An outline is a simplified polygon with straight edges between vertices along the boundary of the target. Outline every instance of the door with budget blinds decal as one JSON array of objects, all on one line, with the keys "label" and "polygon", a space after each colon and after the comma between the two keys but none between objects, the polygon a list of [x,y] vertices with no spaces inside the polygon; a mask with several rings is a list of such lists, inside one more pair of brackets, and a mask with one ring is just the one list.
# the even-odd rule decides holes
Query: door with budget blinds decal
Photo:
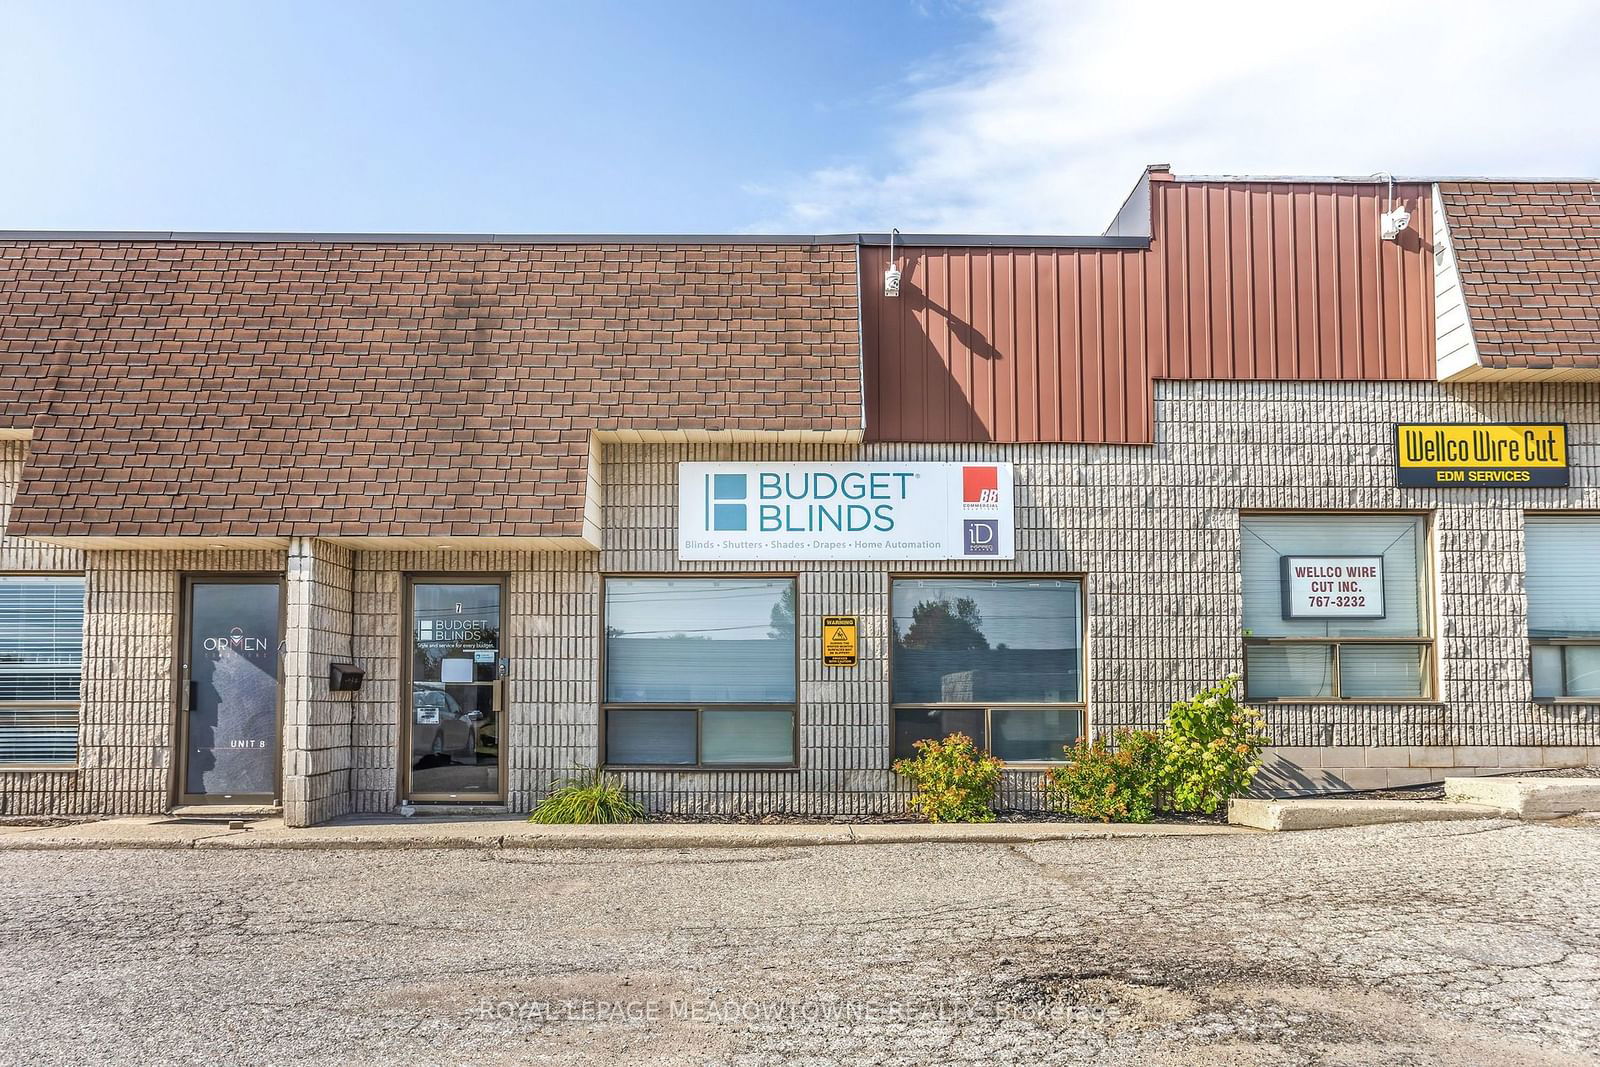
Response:
[{"label": "door with budget blinds decal", "polygon": [[403,695],[403,794],[408,800],[427,802],[499,802],[505,795],[500,753],[503,713],[503,581],[495,577],[413,577],[409,583],[408,612],[409,663],[407,692]]}]

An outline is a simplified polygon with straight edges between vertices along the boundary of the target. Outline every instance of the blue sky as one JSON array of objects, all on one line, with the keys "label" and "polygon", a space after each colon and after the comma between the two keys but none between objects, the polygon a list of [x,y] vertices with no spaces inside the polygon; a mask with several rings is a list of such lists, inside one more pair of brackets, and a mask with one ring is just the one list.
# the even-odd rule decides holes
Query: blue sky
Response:
[{"label": "blue sky", "polygon": [[1600,174],[1600,68],[1588,53],[1600,35],[1600,5],[1574,0],[1515,5],[1475,0],[1400,5],[1351,0],[1338,8],[1238,0],[1208,4],[1087,0],[754,0],[750,2],[343,3],[0,0],[0,228],[562,232],[845,232],[859,230],[1098,233],[1147,162],[1171,162],[1180,173]]},{"label": "blue sky", "polygon": [[877,116],[911,61],[923,61],[983,30],[976,10],[949,6],[927,15],[900,1],[802,3],[605,2],[535,3],[58,3],[4,5],[6,62],[0,66],[0,132],[15,165],[4,169],[0,224],[12,227],[133,227],[400,230],[742,231],[773,206],[753,188],[799,173],[830,157],[873,158]]}]

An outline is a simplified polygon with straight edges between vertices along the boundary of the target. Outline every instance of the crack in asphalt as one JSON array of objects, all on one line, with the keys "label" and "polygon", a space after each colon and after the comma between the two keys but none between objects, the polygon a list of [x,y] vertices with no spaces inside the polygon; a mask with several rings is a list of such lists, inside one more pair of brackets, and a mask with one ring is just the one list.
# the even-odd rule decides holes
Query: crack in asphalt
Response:
[{"label": "crack in asphalt", "polygon": [[[1600,1041],[1600,886],[1594,878],[1597,836],[1538,824],[1443,829],[1438,824],[1292,834],[873,847],[561,852],[514,849],[340,851],[0,852],[0,976],[17,1011],[0,1014],[0,1049],[27,1048],[34,1063],[80,1062],[91,1048],[112,1060],[208,1064],[227,1061],[396,1062],[703,1063],[723,1067],[793,1064],[1192,1063],[1410,1065],[1440,1062],[1552,1065],[1583,1062]],[[772,1017],[615,1019],[519,1012],[525,1007],[651,1000],[751,1004]],[[518,1013],[483,1016],[483,1003],[518,1005]]]}]

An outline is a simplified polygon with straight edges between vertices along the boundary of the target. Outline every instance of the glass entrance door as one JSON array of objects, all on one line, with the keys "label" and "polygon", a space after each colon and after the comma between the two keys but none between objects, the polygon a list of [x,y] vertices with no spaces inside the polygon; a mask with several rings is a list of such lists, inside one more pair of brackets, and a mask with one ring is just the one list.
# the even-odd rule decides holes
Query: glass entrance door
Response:
[{"label": "glass entrance door", "polygon": [[405,746],[408,754],[406,787],[408,799],[430,801],[492,801],[501,798],[502,780],[500,775],[502,587],[498,580],[416,579],[411,582],[410,613],[411,667]]},{"label": "glass entrance door", "polygon": [[186,630],[180,674],[181,745],[180,789],[183,802],[272,802],[279,794],[279,691],[281,640],[281,583],[275,578],[223,579],[193,579],[187,585]]}]

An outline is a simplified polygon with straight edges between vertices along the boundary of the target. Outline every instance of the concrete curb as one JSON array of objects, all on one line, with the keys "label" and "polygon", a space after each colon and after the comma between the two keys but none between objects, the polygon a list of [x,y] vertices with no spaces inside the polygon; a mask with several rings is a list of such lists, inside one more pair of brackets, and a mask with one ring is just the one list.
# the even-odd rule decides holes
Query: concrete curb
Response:
[{"label": "concrete curb", "polygon": [[1180,837],[1254,833],[1249,829],[1219,824],[1091,824],[1075,823],[734,825],[706,824],[633,824],[614,826],[543,826],[510,819],[426,822],[410,820],[348,822],[310,828],[287,828],[278,820],[256,822],[240,830],[153,818],[127,818],[68,826],[21,827],[0,836],[0,851],[78,851],[128,849],[260,850],[265,849],[374,851],[416,849],[647,849],[770,848],[927,843],[970,843],[1009,844],[1136,837]]},{"label": "concrete curb", "polygon": [[1417,800],[1388,800],[1349,798],[1246,799],[1231,800],[1228,817],[1230,824],[1268,831],[1292,831],[1380,825],[1400,823],[1503,818],[1501,811],[1485,805]]},{"label": "concrete curb", "polygon": [[1467,819],[1551,819],[1600,810],[1600,778],[1581,778],[1495,776],[1444,779],[1446,800],[1386,800],[1356,796],[1271,799],[1239,798],[1229,803],[1228,823],[1268,831],[1288,831],[1376,825],[1409,822],[1453,821]]},{"label": "concrete curb", "polygon": [[1450,777],[1444,780],[1445,795],[1449,800],[1484,805],[1506,815],[1529,819],[1554,818],[1600,810],[1600,778],[1583,778],[1497,776],[1474,778]]}]

